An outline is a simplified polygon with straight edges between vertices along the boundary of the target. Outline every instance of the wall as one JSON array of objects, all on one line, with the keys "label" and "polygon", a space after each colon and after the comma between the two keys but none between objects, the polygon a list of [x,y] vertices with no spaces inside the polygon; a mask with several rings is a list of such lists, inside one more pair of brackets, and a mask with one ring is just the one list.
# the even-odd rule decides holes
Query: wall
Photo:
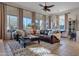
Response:
[{"label": "wall", "polygon": [[[65,19],[66,29],[66,33],[65,31],[62,35],[65,37],[69,37],[68,36],[69,24],[68,26],[69,22],[69,21],[76,20],[76,29],[77,37],[77,41],[79,41],[78,37],[79,39],[79,8],[74,8],[76,9],[66,11],[70,13],[64,13],[66,12],[62,13],[65,15]],[[54,15],[52,16],[53,22],[54,23],[56,24],[56,15]],[[62,14],[57,14],[60,15]]]},{"label": "wall", "polygon": [[[6,38],[10,39],[10,34],[7,33],[7,15],[6,17],[7,14],[17,16],[18,18],[18,28],[21,29],[23,28],[23,24],[22,20],[23,18],[21,17],[26,16],[27,16],[31,18],[32,18],[33,22],[36,20],[33,20],[37,18],[34,18],[38,16],[35,16],[36,13],[33,12],[23,11],[23,9],[18,8],[10,6],[4,5],[6,4],[1,3],[0,6],[1,7],[0,10],[0,39],[6,39],[4,38],[8,39]],[[44,21],[42,28],[43,29],[45,29],[46,25],[46,21],[45,23],[46,19],[46,16],[44,15],[39,14],[41,15],[39,16],[37,17],[39,18]],[[4,8],[4,6],[5,6],[5,7]],[[23,14],[23,12],[24,12],[24,13]],[[47,18],[47,20],[48,20],[48,19]]]},{"label": "wall", "polygon": [[[72,20],[76,20],[76,30],[77,38],[76,38],[78,43],[79,39],[79,8],[75,9],[69,12],[71,13],[68,15],[68,21]],[[71,19],[70,20],[70,18],[71,18]]]},{"label": "wall", "polygon": [[[68,14],[68,19],[71,18],[72,20],[76,20],[76,16],[79,16],[79,12],[79,8],[78,8],[71,10],[69,16]],[[79,21],[79,17],[77,18]]]}]

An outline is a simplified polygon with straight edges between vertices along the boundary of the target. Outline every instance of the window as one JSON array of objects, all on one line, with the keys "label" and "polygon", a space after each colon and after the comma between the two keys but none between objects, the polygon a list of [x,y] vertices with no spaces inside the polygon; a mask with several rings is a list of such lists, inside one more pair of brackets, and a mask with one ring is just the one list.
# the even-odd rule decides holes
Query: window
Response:
[{"label": "window", "polygon": [[46,23],[46,29],[50,28],[49,27],[49,20],[47,18]]},{"label": "window", "polygon": [[43,20],[35,20],[37,30],[38,29],[39,30],[43,29]]},{"label": "window", "polygon": [[9,29],[16,30],[18,28],[17,23],[17,16],[7,15],[7,30],[11,30]]},{"label": "window", "polygon": [[36,29],[38,29],[39,31],[40,27],[40,20],[35,20]]},{"label": "window", "polygon": [[40,20],[40,30],[44,29],[43,28],[43,20]]},{"label": "window", "polygon": [[49,19],[47,17],[46,22],[46,29],[49,29]]},{"label": "window", "polygon": [[51,20],[51,29],[55,28],[54,27],[54,23],[52,18]]},{"label": "window", "polygon": [[24,30],[29,29],[27,28],[31,27],[32,23],[32,19],[27,17],[24,17],[23,20],[23,26]]},{"label": "window", "polygon": [[65,31],[65,16],[63,15],[58,17],[60,18],[59,19],[60,31]]}]

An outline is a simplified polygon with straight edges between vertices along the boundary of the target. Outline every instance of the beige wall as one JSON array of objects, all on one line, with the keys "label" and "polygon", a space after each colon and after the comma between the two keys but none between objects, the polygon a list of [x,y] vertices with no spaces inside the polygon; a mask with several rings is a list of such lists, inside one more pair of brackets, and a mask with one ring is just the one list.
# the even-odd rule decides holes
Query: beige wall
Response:
[{"label": "beige wall", "polygon": [[[76,20],[76,16],[79,16],[79,9],[78,7],[77,9],[71,10],[69,16],[68,14],[68,18],[71,18],[72,20]],[[79,17],[77,18],[79,21]]]},{"label": "beige wall", "polygon": [[[78,43],[79,41],[79,8],[75,9],[69,12],[71,13],[68,15],[68,21],[74,20],[76,20],[76,29],[77,39],[76,37]],[[71,17],[71,20],[70,19]]]}]

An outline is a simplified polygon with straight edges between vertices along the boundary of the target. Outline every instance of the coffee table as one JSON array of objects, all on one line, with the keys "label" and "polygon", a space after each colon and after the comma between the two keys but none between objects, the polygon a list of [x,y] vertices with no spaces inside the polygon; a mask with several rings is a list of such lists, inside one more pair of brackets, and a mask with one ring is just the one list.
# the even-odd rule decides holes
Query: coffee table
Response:
[{"label": "coffee table", "polygon": [[31,42],[32,41],[38,41],[38,44],[40,44],[40,37],[35,35],[29,35],[26,37],[24,38],[29,38]]}]

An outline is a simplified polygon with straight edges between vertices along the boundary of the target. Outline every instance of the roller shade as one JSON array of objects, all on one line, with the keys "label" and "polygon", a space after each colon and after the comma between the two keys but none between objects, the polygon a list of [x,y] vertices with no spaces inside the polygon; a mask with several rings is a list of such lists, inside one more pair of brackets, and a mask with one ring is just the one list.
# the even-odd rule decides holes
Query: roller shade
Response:
[{"label": "roller shade", "polygon": [[23,17],[28,17],[32,19],[32,12],[24,10],[23,11]]},{"label": "roller shade", "polygon": [[9,6],[7,6],[7,14],[9,15],[13,15],[17,16],[19,13],[18,8],[13,7]]},{"label": "roller shade", "polygon": [[37,13],[36,15],[36,19],[41,20],[43,19],[43,15]]}]

